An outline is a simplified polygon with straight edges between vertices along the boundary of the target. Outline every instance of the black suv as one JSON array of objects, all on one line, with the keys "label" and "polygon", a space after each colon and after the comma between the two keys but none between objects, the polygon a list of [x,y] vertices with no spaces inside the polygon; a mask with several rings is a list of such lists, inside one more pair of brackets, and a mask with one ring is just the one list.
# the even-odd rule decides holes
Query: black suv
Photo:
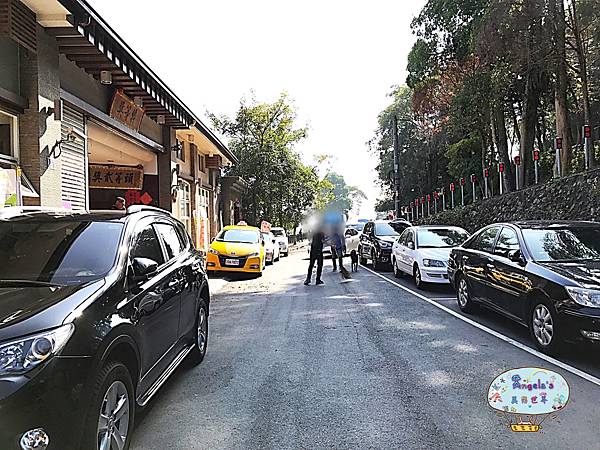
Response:
[{"label": "black suv", "polygon": [[11,217],[6,210],[0,210],[0,444],[1,450],[24,449],[127,449],[132,435],[136,406],[144,406],[186,357],[193,364],[199,364],[205,356],[208,334],[209,292],[202,258],[195,250],[182,224],[160,209],[133,206],[126,213],[121,211],[78,214],[69,212],[27,211]]},{"label": "black suv", "polygon": [[395,220],[393,221],[372,221],[367,223],[363,229],[360,239],[358,251],[361,265],[365,265],[367,260],[371,260],[374,269],[378,270],[382,268],[383,264],[390,264],[392,248],[394,242],[405,229],[411,226],[409,222],[402,220]]}]

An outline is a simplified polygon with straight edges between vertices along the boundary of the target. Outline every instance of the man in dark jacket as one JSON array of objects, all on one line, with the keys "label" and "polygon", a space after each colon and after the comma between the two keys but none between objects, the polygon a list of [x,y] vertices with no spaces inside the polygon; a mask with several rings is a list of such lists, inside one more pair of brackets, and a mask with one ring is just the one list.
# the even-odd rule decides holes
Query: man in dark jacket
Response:
[{"label": "man in dark jacket", "polygon": [[315,262],[317,263],[317,271],[316,284],[320,285],[324,284],[321,278],[323,266],[323,253],[322,255],[323,248],[324,234],[321,230],[314,232],[312,239],[310,251],[310,260],[308,272],[306,280],[304,284],[306,285],[310,285],[314,266]]}]

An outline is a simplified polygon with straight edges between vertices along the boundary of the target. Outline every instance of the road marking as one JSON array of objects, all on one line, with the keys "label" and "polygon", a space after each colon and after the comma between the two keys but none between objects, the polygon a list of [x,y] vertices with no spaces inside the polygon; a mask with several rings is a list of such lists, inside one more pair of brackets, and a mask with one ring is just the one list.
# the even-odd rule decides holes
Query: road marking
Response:
[{"label": "road marking", "polygon": [[594,384],[600,387],[600,379],[594,376],[572,366],[540,352],[494,330],[462,315],[445,306],[440,304],[433,300],[382,275],[374,271],[367,267],[361,266],[366,270],[371,273],[397,287],[425,301],[436,307],[465,322],[520,349],[530,354],[546,361],[565,370]]}]

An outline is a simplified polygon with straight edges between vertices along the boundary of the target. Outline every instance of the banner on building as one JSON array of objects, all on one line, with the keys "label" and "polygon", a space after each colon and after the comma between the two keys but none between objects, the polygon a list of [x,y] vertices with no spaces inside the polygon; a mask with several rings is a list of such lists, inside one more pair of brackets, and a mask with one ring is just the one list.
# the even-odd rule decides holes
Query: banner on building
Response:
[{"label": "banner on building", "polygon": [[120,90],[116,90],[114,94],[110,110],[110,116],[122,123],[128,127],[137,131],[139,130],[144,113],[144,108],[138,106],[127,96]]},{"label": "banner on building", "polygon": [[271,231],[271,223],[270,223],[266,221],[262,221],[261,224],[261,231],[267,233]]},{"label": "banner on building", "polygon": [[89,184],[90,188],[103,189],[117,189],[128,190],[132,189],[139,190],[143,189],[143,168],[140,166],[137,167],[91,164],[89,166]]}]

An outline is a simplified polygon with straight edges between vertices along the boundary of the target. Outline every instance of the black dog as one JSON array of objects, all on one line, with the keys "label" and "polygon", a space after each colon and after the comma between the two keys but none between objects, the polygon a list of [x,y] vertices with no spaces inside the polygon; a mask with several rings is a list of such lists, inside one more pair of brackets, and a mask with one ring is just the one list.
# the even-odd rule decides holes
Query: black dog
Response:
[{"label": "black dog", "polygon": [[352,250],[350,255],[351,257],[351,268],[352,272],[357,272],[358,270],[358,261],[359,259],[356,250]]}]

